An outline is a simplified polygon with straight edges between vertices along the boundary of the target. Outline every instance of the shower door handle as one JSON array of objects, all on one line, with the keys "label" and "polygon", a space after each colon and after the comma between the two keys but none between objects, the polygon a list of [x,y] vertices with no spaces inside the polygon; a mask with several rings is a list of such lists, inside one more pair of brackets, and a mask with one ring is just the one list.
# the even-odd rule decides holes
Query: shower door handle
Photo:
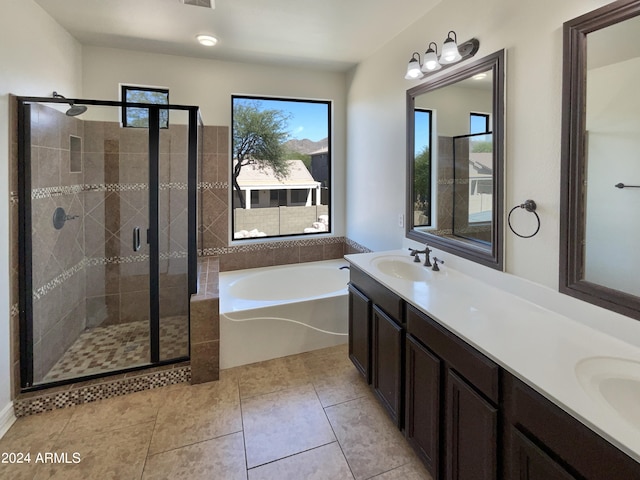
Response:
[{"label": "shower door handle", "polygon": [[138,227],[134,227],[133,232],[133,251],[135,252],[139,251],[141,247],[140,236],[140,228]]}]

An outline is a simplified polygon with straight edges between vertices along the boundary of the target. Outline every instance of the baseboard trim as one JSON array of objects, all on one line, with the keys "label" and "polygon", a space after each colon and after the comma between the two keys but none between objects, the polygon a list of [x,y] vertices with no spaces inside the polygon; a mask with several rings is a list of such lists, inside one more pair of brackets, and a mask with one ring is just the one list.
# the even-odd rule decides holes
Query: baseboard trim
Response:
[{"label": "baseboard trim", "polygon": [[13,402],[9,402],[0,412],[0,438],[2,438],[16,420],[13,407]]}]

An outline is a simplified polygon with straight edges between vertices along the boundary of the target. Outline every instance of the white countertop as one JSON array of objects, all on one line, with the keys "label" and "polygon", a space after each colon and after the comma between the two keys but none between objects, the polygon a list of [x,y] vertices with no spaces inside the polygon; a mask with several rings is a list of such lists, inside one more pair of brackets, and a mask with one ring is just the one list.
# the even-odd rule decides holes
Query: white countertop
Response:
[{"label": "white countertop", "polygon": [[[411,304],[424,312],[511,373],[635,459],[640,462],[640,429],[628,422],[609,404],[587,393],[576,376],[576,366],[583,360],[595,357],[615,358],[640,362],[640,348],[596,330],[577,321],[544,308],[443,265],[438,273],[413,262],[406,249],[344,256],[347,261],[367,273]],[[423,268],[427,273],[427,280],[414,282],[383,273],[374,264],[383,256]]]}]

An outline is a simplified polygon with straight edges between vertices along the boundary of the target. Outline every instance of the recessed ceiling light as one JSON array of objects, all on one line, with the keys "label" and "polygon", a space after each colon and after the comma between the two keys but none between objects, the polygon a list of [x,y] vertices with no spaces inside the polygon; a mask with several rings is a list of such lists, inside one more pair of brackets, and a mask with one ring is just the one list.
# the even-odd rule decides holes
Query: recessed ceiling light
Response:
[{"label": "recessed ceiling light", "polygon": [[475,80],[479,80],[483,79],[487,77],[487,74],[485,73],[481,73],[474,75],[472,78]]},{"label": "recessed ceiling light", "polygon": [[209,47],[213,46],[217,44],[218,40],[216,37],[209,35],[203,34],[201,34],[196,37],[199,43],[205,46]]}]

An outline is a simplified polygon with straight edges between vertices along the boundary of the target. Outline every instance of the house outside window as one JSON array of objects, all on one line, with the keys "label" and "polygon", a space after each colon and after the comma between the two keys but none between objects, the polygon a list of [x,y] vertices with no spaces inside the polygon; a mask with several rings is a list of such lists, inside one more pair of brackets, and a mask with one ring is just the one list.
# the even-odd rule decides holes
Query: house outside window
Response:
[{"label": "house outside window", "polygon": [[243,239],[331,233],[331,101],[233,95],[232,100],[232,218],[233,240]]},{"label": "house outside window", "polygon": [[[144,103],[165,105],[169,105],[169,90],[165,88],[126,85],[121,85],[121,98],[124,103]],[[148,128],[149,123],[148,114],[148,110],[144,108],[128,107],[122,107],[122,116],[121,121],[123,127],[136,128]],[[161,109],[159,113],[160,117],[160,128],[168,128],[169,120],[169,113],[168,109]]]}]

